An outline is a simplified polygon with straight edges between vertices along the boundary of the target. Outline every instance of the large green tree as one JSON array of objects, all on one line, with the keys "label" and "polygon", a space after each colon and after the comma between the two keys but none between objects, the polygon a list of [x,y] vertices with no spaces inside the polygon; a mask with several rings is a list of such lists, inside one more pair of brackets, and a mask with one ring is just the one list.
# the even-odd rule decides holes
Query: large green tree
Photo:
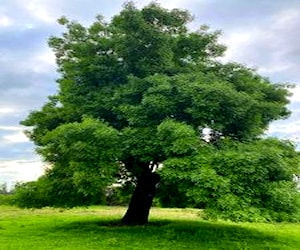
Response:
[{"label": "large green tree", "polygon": [[[74,190],[85,197],[95,194],[121,179],[123,183],[127,181],[135,182],[136,188],[122,222],[129,224],[143,224],[147,222],[149,210],[155,193],[155,186],[163,176],[165,183],[174,181],[170,187],[176,189],[174,183],[178,183],[185,174],[189,175],[189,168],[195,173],[194,167],[188,167],[184,172],[180,171],[181,162],[188,162],[199,171],[199,177],[193,177],[190,182],[183,182],[187,193],[192,194],[194,184],[199,182],[197,194],[205,192],[218,192],[218,184],[213,188],[203,185],[204,182],[213,183],[212,178],[218,178],[209,172],[205,179],[201,169],[201,159],[196,155],[206,154],[213,155],[220,151],[224,139],[238,143],[257,141],[272,121],[286,117],[290,114],[286,107],[288,92],[286,86],[274,84],[254,71],[242,65],[233,63],[225,64],[217,60],[225,52],[225,47],[217,41],[221,32],[211,32],[207,26],[201,26],[198,30],[190,31],[187,26],[193,17],[186,11],[177,9],[167,10],[153,3],[139,10],[132,3],[127,3],[120,13],[107,22],[100,16],[89,28],[63,17],[58,22],[65,27],[65,32],[59,37],[51,37],[48,44],[55,52],[59,75],[57,95],[49,97],[49,101],[38,111],[32,111],[22,124],[33,128],[27,134],[35,142],[38,151],[51,166],[43,178],[52,179],[56,190],[67,202],[68,190]],[[221,160],[222,156],[219,155],[205,165],[214,166],[224,164]],[[227,173],[224,169],[226,177],[223,182],[227,183],[231,172],[239,171],[239,167],[228,165],[233,168]],[[205,205],[208,198],[219,194],[201,195]],[[205,137],[202,133],[203,129],[209,130],[210,134]],[[172,168],[178,174],[174,180]],[[289,181],[293,173],[289,172]]]}]

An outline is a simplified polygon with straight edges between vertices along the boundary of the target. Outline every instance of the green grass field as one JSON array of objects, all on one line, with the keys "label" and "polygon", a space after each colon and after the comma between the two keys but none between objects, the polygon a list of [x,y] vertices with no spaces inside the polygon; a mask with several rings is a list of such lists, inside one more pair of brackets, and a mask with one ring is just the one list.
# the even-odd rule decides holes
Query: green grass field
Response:
[{"label": "green grass field", "polygon": [[119,221],[126,208],[120,207],[100,207],[76,208],[67,210],[47,208],[38,210],[23,209],[7,206],[0,206],[0,250],[16,250],[23,249],[27,250],[60,249],[70,250],[75,249],[81,250],[90,249],[166,249],[271,249],[300,249],[300,224],[274,224],[252,223],[210,222],[202,220],[197,209],[165,209],[155,208],[151,210],[150,223],[146,226],[135,226],[131,227],[119,225]]}]

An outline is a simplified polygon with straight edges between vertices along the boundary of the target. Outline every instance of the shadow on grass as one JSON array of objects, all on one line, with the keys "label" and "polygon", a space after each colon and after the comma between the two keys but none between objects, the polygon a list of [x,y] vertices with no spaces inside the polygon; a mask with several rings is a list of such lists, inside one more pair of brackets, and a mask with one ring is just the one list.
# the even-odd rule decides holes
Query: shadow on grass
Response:
[{"label": "shadow on grass", "polygon": [[66,231],[70,230],[79,229],[83,231],[89,231],[91,227],[96,228],[100,230],[107,229],[107,230],[112,229],[125,229],[127,230],[131,228],[149,228],[162,227],[172,223],[176,223],[176,221],[172,220],[160,220],[150,221],[148,224],[140,226],[141,225],[135,225],[131,226],[125,225],[121,223],[120,219],[105,219],[103,220],[99,219],[96,219],[92,220],[83,220],[72,222],[66,225],[62,226],[59,226],[55,229],[62,230],[66,230]]},{"label": "shadow on grass", "polygon": [[259,230],[247,228],[240,225],[235,225],[217,222],[201,221],[164,220],[156,220],[150,221],[146,226],[125,226],[120,224],[120,220],[101,220],[96,219],[87,221],[76,221],[52,229],[60,231],[65,234],[77,235],[81,237],[93,233],[101,236],[101,240],[105,240],[105,238],[114,237],[119,241],[123,241],[126,244],[132,244],[137,241],[143,241],[145,245],[150,244],[155,247],[164,247],[170,249],[180,249],[187,246],[191,249],[203,248],[218,249],[259,249],[264,248],[269,249],[285,245],[284,239],[280,239],[269,233]]}]

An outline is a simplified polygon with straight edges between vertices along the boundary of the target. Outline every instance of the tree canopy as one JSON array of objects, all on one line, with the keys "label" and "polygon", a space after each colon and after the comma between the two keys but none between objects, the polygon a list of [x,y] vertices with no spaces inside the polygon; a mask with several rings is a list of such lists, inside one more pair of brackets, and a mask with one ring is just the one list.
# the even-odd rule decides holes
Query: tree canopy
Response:
[{"label": "tree canopy", "polygon": [[[206,25],[192,31],[186,26],[193,20],[190,13],[180,9],[167,10],[154,3],[139,9],[130,2],[108,23],[100,15],[88,28],[63,16],[58,22],[65,27],[65,31],[60,37],[50,37],[49,44],[55,54],[59,74],[57,95],[51,97],[41,110],[31,112],[21,124],[32,127],[26,133],[37,146],[37,150],[51,166],[43,178],[65,180],[64,190],[75,190],[84,197],[92,197],[120,180],[135,182],[154,195],[154,190],[145,188],[146,179],[154,172],[162,178],[161,190],[169,186],[175,194],[182,194],[186,199],[209,208],[216,204],[214,211],[237,210],[234,204],[248,204],[260,211],[268,209],[276,212],[275,199],[285,189],[293,197],[286,201],[286,206],[292,206],[296,211],[296,189],[292,176],[299,173],[298,155],[291,144],[274,140],[261,139],[270,122],[287,117],[290,113],[287,108],[289,92],[286,85],[273,83],[268,79],[259,75],[256,71],[238,63],[222,63],[217,59],[225,53],[225,46],[217,42],[221,31],[211,31]],[[64,193],[61,198],[68,203],[68,193]],[[262,204],[265,200],[263,192],[267,192],[267,206]],[[205,137],[202,132],[207,128],[211,133]],[[166,201],[166,194],[161,198]],[[275,218],[271,213],[270,220]]]}]

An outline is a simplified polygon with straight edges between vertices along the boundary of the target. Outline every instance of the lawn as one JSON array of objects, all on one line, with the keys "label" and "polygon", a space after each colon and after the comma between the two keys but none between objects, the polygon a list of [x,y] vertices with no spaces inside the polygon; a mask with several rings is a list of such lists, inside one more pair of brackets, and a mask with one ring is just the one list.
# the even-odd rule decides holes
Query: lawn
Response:
[{"label": "lawn", "polygon": [[97,206],[84,208],[62,209],[47,208],[34,210],[30,209],[20,209],[8,206],[0,206],[0,250],[16,250],[23,249],[28,250],[61,249],[71,250],[76,249],[80,250],[93,249],[173,249],[257,249],[300,249],[300,224],[274,224],[252,223],[212,222],[202,220],[199,215],[200,211],[193,209],[169,209],[155,208],[151,210],[150,223],[146,226],[135,226],[131,227],[119,225],[119,220],[126,208],[122,207],[101,207]]}]

